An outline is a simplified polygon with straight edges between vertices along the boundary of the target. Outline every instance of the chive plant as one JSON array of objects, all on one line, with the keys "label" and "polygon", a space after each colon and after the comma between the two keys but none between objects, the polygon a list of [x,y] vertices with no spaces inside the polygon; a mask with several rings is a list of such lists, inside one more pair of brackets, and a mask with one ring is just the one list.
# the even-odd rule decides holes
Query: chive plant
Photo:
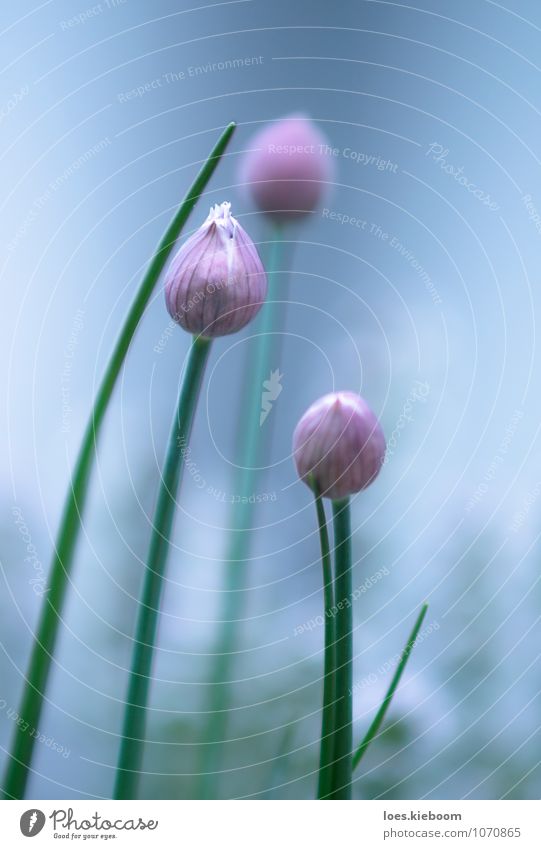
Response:
[{"label": "chive plant", "polygon": [[[233,492],[249,496],[256,490],[262,469],[265,449],[269,444],[272,427],[260,425],[262,386],[272,370],[277,368],[287,297],[284,255],[289,242],[285,240],[286,232],[316,210],[326,189],[333,183],[333,158],[324,154],[328,141],[314,123],[303,115],[293,114],[263,127],[250,141],[249,148],[240,161],[239,184],[249,195],[255,207],[264,217],[270,231],[269,280],[269,297],[257,326],[240,406],[247,413],[239,423],[238,462],[233,483]],[[213,661],[211,665],[208,714],[201,755],[200,793],[205,799],[219,796],[219,783],[223,745],[226,736],[231,696],[231,681],[238,643],[238,632],[246,605],[246,571],[251,549],[255,511],[251,503],[235,504],[231,514],[230,533],[225,554],[225,582]]]},{"label": "chive plant", "polygon": [[[204,744],[201,748],[200,769],[200,793],[203,798],[211,799],[216,797],[223,738],[226,734],[229,702],[229,685],[237,644],[237,633],[244,607],[244,590],[247,564],[250,554],[253,520],[253,506],[247,498],[244,503],[236,504],[232,511],[226,555],[226,583],[210,678],[211,682],[208,710],[208,720],[204,725]],[[234,483],[234,492],[247,495],[256,491],[264,445],[268,445],[268,431],[262,432],[260,425],[262,386],[275,360],[281,324],[280,315],[284,294],[279,291],[280,258],[282,254],[281,228],[275,223],[272,233],[271,248],[267,265],[269,293],[255,329],[257,333],[252,356],[248,359],[240,409],[246,412],[239,422],[239,458]]]},{"label": "chive plant", "polygon": [[172,428],[158,497],[138,614],[114,794],[115,798],[131,799],[136,797],[143,752],[147,707],[161,595],[178,488],[182,470],[182,459],[188,446],[211,344],[215,338],[235,333],[247,325],[261,308],[267,293],[267,278],[255,246],[246,232],[231,214],[229,202],[215,206],[202,226],[181,248],[171,264],[165,279],[166,304],[171,317],[193,336],[174,423]]},{"label": "chive plant", "polygon": [[[381,707],[357,751],[353,752],[352,727],[352,667],[353,663],[352,564],[350,497],[370,485],[379,474],[385,455],[385,440],[377,418],[363,399],[350,391],[326,395],[311,406],[299,421],[293,437],[293,451],[298,475],[314,491],[322,554],[325,619],[325,638],[322,726],[318,791],[318,799],[351,799],[353,772],[380,728],[415,643],[427,609],[424,605],[412,631]],[[334,536],[334,569],[332,563],[323,496],[332,501]]]}]

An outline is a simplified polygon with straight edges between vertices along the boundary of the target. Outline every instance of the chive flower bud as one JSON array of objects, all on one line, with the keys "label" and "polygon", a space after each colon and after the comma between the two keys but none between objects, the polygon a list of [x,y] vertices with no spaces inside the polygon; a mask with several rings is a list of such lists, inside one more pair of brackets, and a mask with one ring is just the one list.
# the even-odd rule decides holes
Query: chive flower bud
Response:
[{"label": "chive flower bud", "polygon": [[364,399],[352,392],[339,392],[326,395],[313,404],[302,417],[295,430],[293,440],[293,453],[299,477],[312,488],[316,488],[321,495],[334,500],[345,498],[367,487],[377,477],[384,460],[386,445],[384,436],[377,418]]},{"label": "chive flower bud", "polygon": [[327,140],[312,121],[302,115],[295,114],[264,127],[250,142],[250,150],[242,160],[239,177],[241,183],[245,185],[257,208],[277,219],[287,219],[308,214],[317,208],[327,186],[332,181],[334,172],[332,155]]},{"label": "chive flower bud", "polygon": [[167,308],[172,318],[190,333],[211,338],[236,333],[253,319],[263,304],[267,293],[267,278],[255,245],[244,229],[230,213],[231,204],[226,202],[212,207],[208,217],[201,227],[183,244],[171,263],[165,278],[165,295]]}]

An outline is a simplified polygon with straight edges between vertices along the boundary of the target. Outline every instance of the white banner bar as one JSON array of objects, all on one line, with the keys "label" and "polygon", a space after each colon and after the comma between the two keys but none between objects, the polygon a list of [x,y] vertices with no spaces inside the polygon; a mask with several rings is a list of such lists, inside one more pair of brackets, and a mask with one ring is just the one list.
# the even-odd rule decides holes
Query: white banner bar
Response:
[{"label": "white banner bar", "polygon": [[536,801],[362,801],[329,803],[302,801],[157,801],[128,802],[106,801],[43,801],[5,802],[0,806],[1,846],[28,846],[28,840],[36,837],[36,847],[74,843],[102,846],[105,841],[116,846],[143,845],[178,849],[185,846],[203,849],[232,845],[249,849],[285,849],[331,847],[370,849],[405,846],[432,849],[439,847],[537,849],[541,848],[540,803]]}]

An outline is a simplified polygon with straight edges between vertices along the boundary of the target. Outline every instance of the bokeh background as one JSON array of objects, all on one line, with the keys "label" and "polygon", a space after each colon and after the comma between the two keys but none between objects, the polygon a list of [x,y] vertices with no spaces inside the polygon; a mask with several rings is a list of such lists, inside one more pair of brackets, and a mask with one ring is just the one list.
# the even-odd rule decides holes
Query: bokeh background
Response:
[{"label": "bokeh background", "polygon": [[[541,792],[539,531],[541,522],[540,359],[536,337],[541,239],[540,7],[532,0],[512,2],[420,0],[414,6],[381,0],[351,2],[234,0],[219,3],[55,0],[22,2],[1,10],[1,330],[0,743],[3,761],[11,735],[63,497],[86,419],[112,343],[154,246],[222,127],[234,118],[240,128],[186,232],[200,224],[210,204],[227,199],[266,257],[270,231],[239,185],[238,168],[255,132],[269,121],[299,110],[311,116],[334,149],[335,178],[319,211],[287,233],[279,273],[287,306],[282,343],[274,365],[283,375],[283,390],[268,419],[273,435],[259,489],[271,497],[257,508],[258,529],[242,595],[231,683],[232,707],[213,785],[216,797],[312,798],[316,786],[323,629],[309,624],[323,609],[315,518],[309,491],[296,479],[290,455],[291,430],[307,405],[333,387],[359,390],[378,412],[392,449],[378,482],[354,502],[355,587],[370,583],[355,606],[355,736],[360,739],[379,701],[421,602],[431,602],[424,629],[382,735],[363,763],[354,788],[358,798],[538,798]],[[159,474],[189,338],[179,329],[159,343],[169,324],[160,287],[138,332],[107,418],[47,700],[29,790],[30,798],[107,798],[111,793],[135,616]],[[191,452],[196,474],[185,475],[163,603],[141,794],[148,798],[196,798],[201,791],[212,663],[224,598],[224,553],[231,514],[241,384],[255,326],[215,344]],[[235,69],[216,64],[241,59]]]}]

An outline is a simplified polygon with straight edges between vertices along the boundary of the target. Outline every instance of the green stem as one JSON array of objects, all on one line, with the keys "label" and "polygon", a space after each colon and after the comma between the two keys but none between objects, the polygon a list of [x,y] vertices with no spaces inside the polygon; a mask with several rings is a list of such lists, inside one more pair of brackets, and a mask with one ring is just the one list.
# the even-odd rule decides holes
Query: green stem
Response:
[{"label": "green stem", "polygon": [[114,799],[135,799],[144,744],[145,722],[152,665],[163,582],[176,503],[176,495],[179,485],[183,466],[182,459],[188,447],[205,368],[210,350],[211,340],[200,337],[193,339],[180,393],[177,412],[171,432],[166,459],[157,502],[137,623],[116,779]]},{"label": "green stem", "polygon": [[[239,621],[242,615],[246,578],[246,564],[249,557],[254,510],[251,503],[239,503],[234,505],[231,522],[231,531],[225,560],[226,576],[222,617],[219,623],[214,658],[210,674],[210,688],[207,725],[205,729],[201,758],[201,774],[200,797],[208,799],[217,798],[217,789],[221,751],[227,727],[230,681],[234,665]],[[285,289],[280,285],[279,272],[283,246],[281,227],[275,225],[267,269],[269,284],[269,293],[262,310],[256,338],[239,410],[239,443],[240,455],[233,485],[235,494],[250,496],[257,485],[263,438],[267,436],[265,427],[260,427],[262,384],[276,364],[270,360],[275,355]]]},{"label": "green stem", "polygon": [[72,570],[75,549],[79,533],[98,436],[115,385],[133,336],[152,294],[154,288],[186,220],[208,183],[234,132],[235,124],[231,123],[222,134],[174,217],[159,245],[138,290],[116,343],[101,384],[84,434],[66,498],[49,575],[49,586],[43,602],[32,651],[19,713],[24,723],[15,730],[3,790],[4,799],[22,799],[24,795],[51,665],[61,621],[63,606]]},{"label": "green stem", "polygon": [[330,799],[351,799],[352,765],[352,662],[353,658],[352,609],[352,564],[350,506],[349,499],[333,501],[335,557],[336,648],[336,656],[334,730],[332,789],[330,795]]},{"label": "green stem", "polygon": [[320,758],[318,789],[318,799],[327,799],[331,789],[333,759],[334,755],[333,748],[335,685],[335,631],[334,618],[335,614],[332,567],[328,531],[323,501],[320,494],[315,492],[315,500],[318,520],[322,559],[325,619],[324,638],[325,642],[323,704]]},{"label": "green stem", "polygon": [[401,659],[380,708],[355,754],[353,758],[353,772],[357,768],[369,745],[376,736],[383,722],[392,699],[401,679],[403,673],[419,633],[429,605],[426,602],[422,607],[401,656]]}]

